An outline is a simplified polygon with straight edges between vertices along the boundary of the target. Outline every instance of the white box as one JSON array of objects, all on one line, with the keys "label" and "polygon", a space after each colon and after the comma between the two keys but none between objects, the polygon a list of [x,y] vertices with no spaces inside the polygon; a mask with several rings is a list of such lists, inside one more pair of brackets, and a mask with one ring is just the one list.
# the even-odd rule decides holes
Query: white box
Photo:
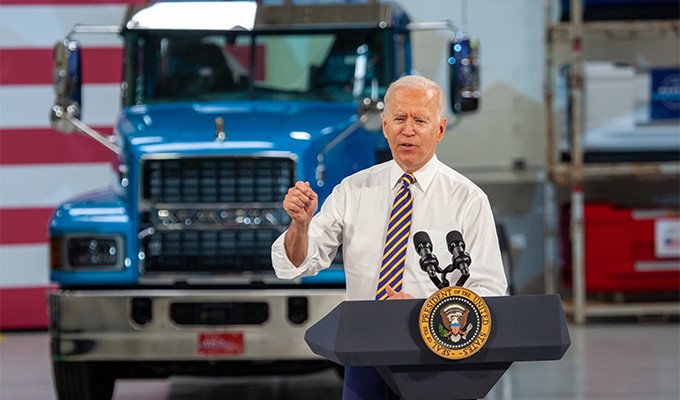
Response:
[{"label": "white box", "polygon": [[611,62],[588,62],[583,65],[584,86],[583,119],[583,128],[587,135],[594,131],[622,131],[633,130],[635,126],[635,70],[632,66],[615,64]]}]

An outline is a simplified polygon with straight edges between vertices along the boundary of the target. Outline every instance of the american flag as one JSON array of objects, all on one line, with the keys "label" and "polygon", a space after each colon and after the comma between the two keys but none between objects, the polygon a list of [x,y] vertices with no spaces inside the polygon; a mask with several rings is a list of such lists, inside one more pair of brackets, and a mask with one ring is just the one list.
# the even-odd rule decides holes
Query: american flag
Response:
[{"label": "american flag", "polygon": [[[53,101],[52,76],[52,46],[66,36],[74,24],[120,25],[128,4],[140,3],[144,0],[0,0],[0,330],[45,328],[47,324],[45,291],[55,287],[49,282],[48,221],[55,207],[70,197],[108,185],[110,180],[112,153],[89,138],[77,133],[63,135],[49,127],[48,113]],[[120,38],[114,35],[81,35],[74,37],[83,44],[83,120],[100,132],[111,134],[114,120],[120,109],[119,98],[122,46]]]}]

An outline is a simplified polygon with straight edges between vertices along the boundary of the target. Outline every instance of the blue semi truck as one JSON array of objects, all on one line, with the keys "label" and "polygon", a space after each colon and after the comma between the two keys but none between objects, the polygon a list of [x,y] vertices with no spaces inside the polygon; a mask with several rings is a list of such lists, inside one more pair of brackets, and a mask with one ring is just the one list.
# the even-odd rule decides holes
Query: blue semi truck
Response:
[{"label": "blue semi truck", "polygon": [[[303,340],[304,331],[344,299],[344,276],[341,259],[315,277],[283,282],[272,273],[269,246],[287,227],[289,220],[281,205],[285,192],[298,180],[309,181],[322,201],[343,177],[391,157],[381,130],[382,98],[389,83],[412,70],[410,33],[417,29],[452,29],[451,23],[414,24],[397,5],[372,2],[363,4],[264,5],[253,2],[172,2],[132,6],[120,27],[78,25],[54,50],[55,103],[50,113],[52,126],[59,131],[85,133],[112,150],[116,175],[113,185],[68,201],[56,209],[49,225],[51,278],[60,288],[49,295],[51,349],[55,384],[58,399],[110,399],[116,379],[194,375],[223,375],[301,373],[330,366],[310,351]],[[102,135],[81,122],[81,58],[86,56],[75,35],[120,34],[124,41],[121,111],[112,136]],[[476,109],[479,102],[477,40],[453,29],[452,39],[442,46],[442,52],[449,51],[450,101],[455,115]]]}]

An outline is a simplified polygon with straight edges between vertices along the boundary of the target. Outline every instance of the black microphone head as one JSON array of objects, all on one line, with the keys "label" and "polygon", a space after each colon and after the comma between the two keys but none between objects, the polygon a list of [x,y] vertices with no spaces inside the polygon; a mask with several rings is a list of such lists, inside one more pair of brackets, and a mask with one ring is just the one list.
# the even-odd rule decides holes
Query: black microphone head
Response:
[{"label": "black microphone head", "polygon": [[413,237],[413,241],[415,246],[418,251],[424,246],[426,246],[431,249],[432,247],[431,240],[429,236],[426,232],[422,231],[418,231]]},{"label": "black microphone head", "polygon": [[449,248],[449,251],[452,252],[452,247],[460,243],[463,247],[465,250],[465,246],[462,235],[459,231],[454,230],[449,232],[446,237],[447,244]]}]

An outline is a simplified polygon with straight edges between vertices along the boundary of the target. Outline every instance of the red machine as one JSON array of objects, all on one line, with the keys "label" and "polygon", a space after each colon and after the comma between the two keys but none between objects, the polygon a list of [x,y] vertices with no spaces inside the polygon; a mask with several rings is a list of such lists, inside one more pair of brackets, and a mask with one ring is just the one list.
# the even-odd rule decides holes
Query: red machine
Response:
[{"label": "red machine", "polygon": [[[585,221],[585,274],[586,292],[643,292],[680,291],[680,215],[679,211],[654,209],[645,210],[624,208],[619,208],[607,203],[591,203],[585,205],[584,215]],[[571,257],[569,237],[569,213],[565,211],[562,215],[562,233],[563,262],[562,277],[566,284],[571,284]]]}]

